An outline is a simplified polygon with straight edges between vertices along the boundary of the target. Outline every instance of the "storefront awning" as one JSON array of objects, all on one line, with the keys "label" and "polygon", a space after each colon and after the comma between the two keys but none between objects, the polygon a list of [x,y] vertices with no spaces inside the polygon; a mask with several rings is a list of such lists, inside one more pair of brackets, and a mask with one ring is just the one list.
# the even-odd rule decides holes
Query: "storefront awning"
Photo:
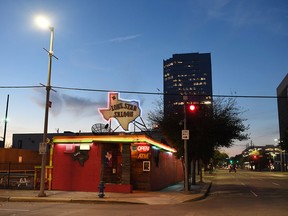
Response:
[{"label": "storefront awning", "polygon": [[156,141],[145,135],[134,135],[126,134],[124,135],[109,135],[89,136],[55,136],[53,139],[53,143],[58,144],[67,144],[72,143],[70,144],[81,143],[85,143],[102,142],[106,142],[125,143],[132,143],[134,144],[146,142],[147,143],[158,148],[171,152],[176,152],[176,149],[162,143]]}]

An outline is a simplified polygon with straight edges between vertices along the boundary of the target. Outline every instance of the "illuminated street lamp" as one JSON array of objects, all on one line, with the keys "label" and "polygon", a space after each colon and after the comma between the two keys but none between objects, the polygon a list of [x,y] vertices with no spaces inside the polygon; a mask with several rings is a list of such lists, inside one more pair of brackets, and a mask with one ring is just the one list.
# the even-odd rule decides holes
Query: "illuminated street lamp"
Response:
[{"label": "illuminated street lamp", "polygon": [[45,113],[44,126],[43,141],[40,145],[44,146],[42,153],[41,170],[40,191],[38,195],[40,197],[45,197],[46,195],[44,191],[45,187],[45,175],[46,161],[46,157],[47,145],[49,141],[47,138],[48,124],[48,120],[49,108],[51,104],[49,100],[50,100],[50,93],[51,87],[50,83],[51,79],[51,69],[52,65],[53,49],[54,31],[54,27],[50,26],[49,20],[41,16],[37,16],[35,20],[36,24],[40,27],[45,29],[49,29],[51,33],[50,36],[50,47],[48,53],[49,58],[48,65],[48,76],[46,88],[46,96]]}]

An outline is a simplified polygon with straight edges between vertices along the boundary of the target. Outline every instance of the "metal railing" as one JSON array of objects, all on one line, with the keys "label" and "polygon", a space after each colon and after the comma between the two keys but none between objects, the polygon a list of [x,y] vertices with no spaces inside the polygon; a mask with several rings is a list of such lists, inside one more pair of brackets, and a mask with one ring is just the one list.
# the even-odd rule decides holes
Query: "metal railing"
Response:
[{"label": "metal railing", "polygon": [[34,168],[35,164],[15,163],[10,163],[0,163],[0,189],[34,189],[34,175],[35,171]]}]

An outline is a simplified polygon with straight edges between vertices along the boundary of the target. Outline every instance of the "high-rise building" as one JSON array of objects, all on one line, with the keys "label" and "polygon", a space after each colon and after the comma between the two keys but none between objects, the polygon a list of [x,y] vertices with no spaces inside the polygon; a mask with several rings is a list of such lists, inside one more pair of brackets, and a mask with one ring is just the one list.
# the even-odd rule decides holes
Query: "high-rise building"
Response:
[{"label": "high-rise building", "polygon": [[288,129],[288,73],[283,80],[281,82],[277,88],[277,94],[278,100],[277,98],[278,108],[278,113],[279,125],[280,139],[283,139],[285,136],[285,134]]},{"label": "high-rise building", "polygon": [[179,114],[183,113],[184,96],[187,96],[187,104],[212,104],[212,80],[211,61],[211,57],[210,53],[188,53],[184,54],[173,54],[172,58],[163,61],[164,85],[164,116]]}]

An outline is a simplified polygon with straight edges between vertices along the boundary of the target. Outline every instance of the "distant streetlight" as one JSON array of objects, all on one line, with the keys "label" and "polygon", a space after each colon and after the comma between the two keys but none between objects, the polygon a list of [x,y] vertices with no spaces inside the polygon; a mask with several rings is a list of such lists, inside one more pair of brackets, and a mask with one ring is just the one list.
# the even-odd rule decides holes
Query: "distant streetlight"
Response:
[{"label": "distant streetlight", "polygon": [[44,191],[45,189],[45,177],[46,161],[46,157],[47,145],[49,141],[47,138],[48,124],[48,120],[49,108],[51,104],[50,101],[50,93],[51,87],[50,83],[51,79],[51,69],[52,65],[53,49],[54,31],[54,27],[50,26],[50,22],[45,17],[39,16],[35,18],[35,20],[36,24],[40,27],[45,29],[49,29],[51,33],[50,36],[50,48],[48,52],[49,59],[48,64],[48,76],[46,88],[46,96],[45,113],[44,126],[43,141],[42,145],[44,145],[46,149],[42,152],[41,170],[40,191],[38,195],[40,197],[45,197],[46,195]]}]

